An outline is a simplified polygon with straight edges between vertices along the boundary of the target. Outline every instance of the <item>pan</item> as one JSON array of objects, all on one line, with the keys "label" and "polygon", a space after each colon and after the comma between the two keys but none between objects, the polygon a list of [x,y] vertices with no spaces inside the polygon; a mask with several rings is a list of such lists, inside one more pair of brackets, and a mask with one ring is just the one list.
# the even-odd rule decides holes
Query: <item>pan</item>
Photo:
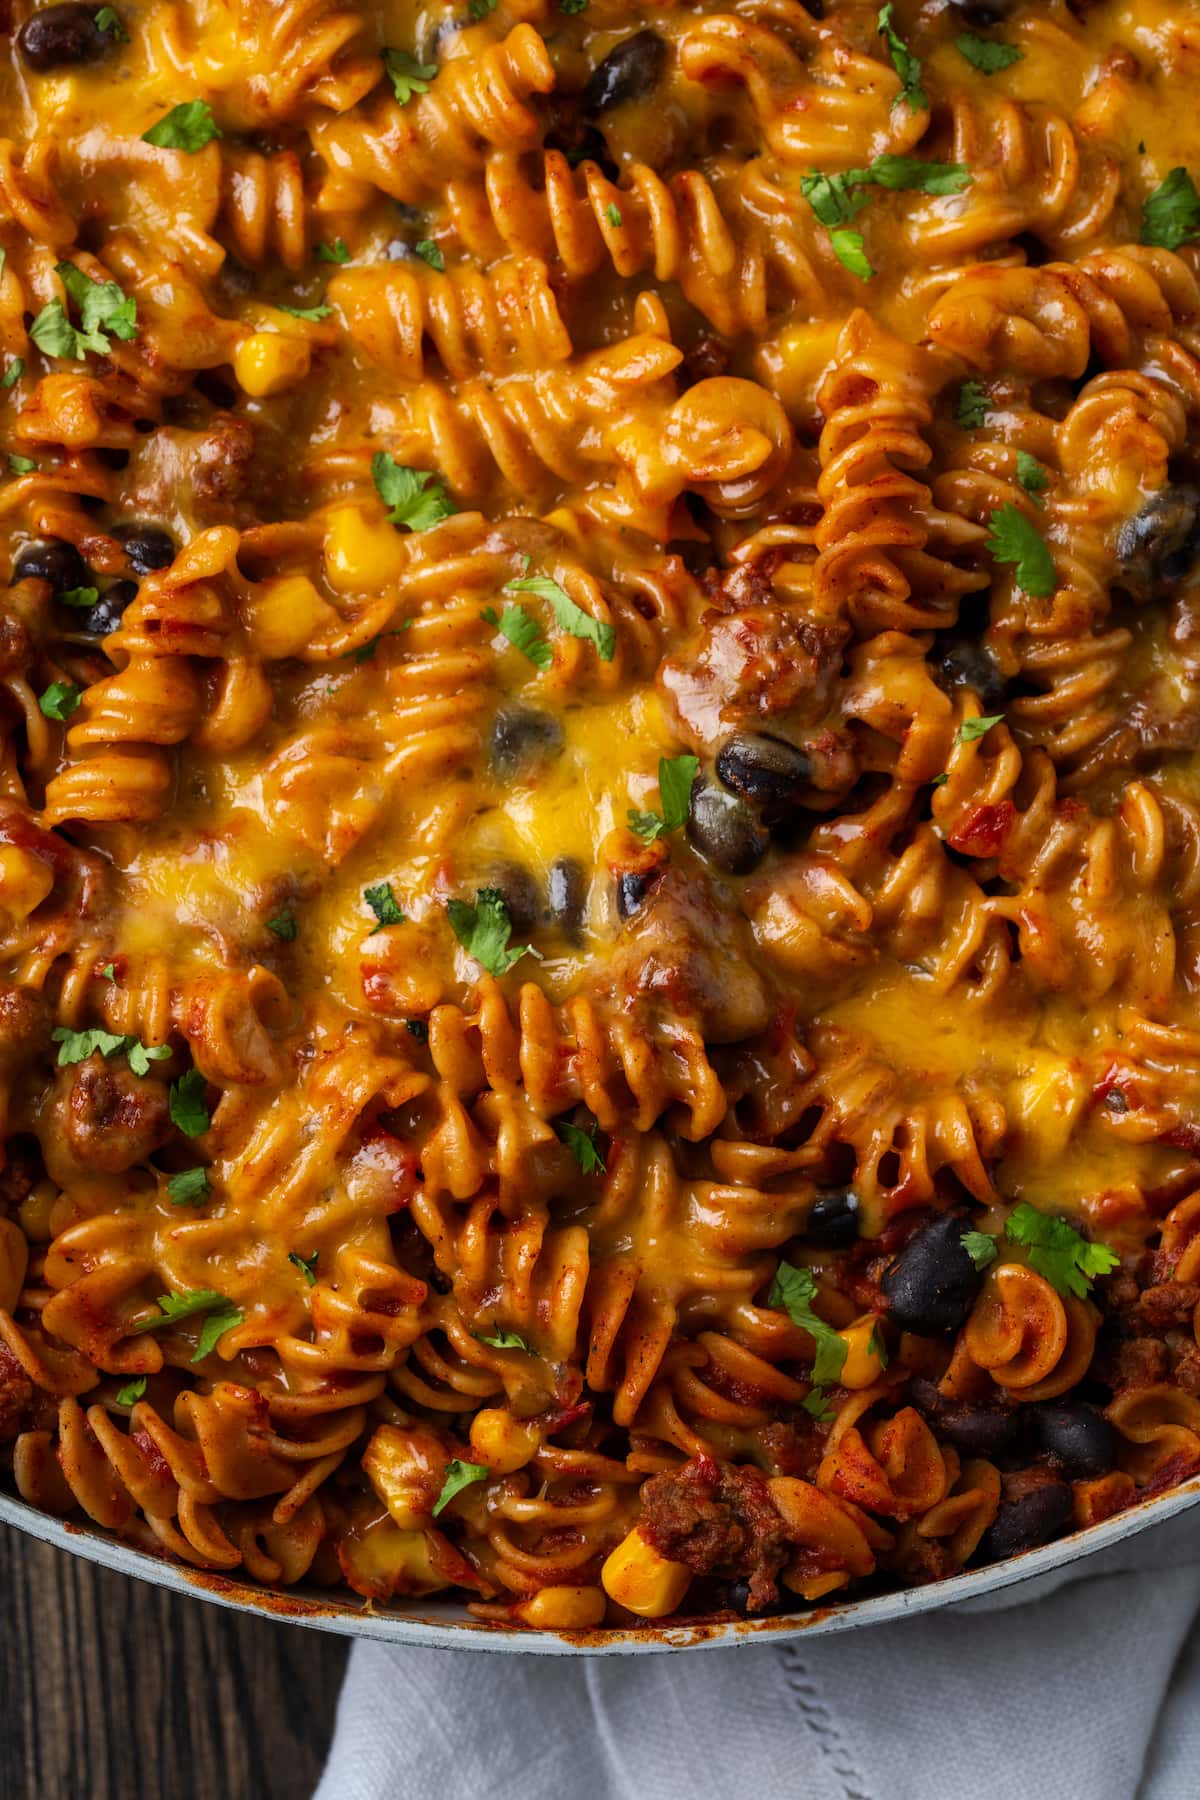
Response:
[{"label": "pan", "polygon": [[809,1610],[801,1615],[619,1630],[560,1633],[504,1627],[474,1619],[460,1603],[429,1600],[414,1602],[403,1609],[337,1600],[310,1589],[269,1589],[194,1570],[133,1548],[100,1532],[56,1519],[0,1492],[0,1521],[56,1547],[123,1574],[264,1618],[387,1644],[424,1645],[431,1648],[552,1655],[638,1654],[739,1646],[820,1636],[900,1620],[992,1594],[1029,1578],[1055,1571],[1128,1539],[1185,1511],[1200,1500],[1199,1474],[1179,1486],[1086,1529],[984,1569],[962,1573],[941,1582]]}]

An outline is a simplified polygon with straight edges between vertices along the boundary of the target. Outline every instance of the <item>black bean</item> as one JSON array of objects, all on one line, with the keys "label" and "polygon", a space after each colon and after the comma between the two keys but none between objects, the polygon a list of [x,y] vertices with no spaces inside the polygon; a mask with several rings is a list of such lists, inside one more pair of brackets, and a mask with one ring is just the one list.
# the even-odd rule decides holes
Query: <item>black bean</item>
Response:
[{"label": "black bean", "polygon": [[554,862],[549,872],[548,899],[551,914],[569,944],[577,944],[582,940],[584,912],[587,895],[585,873],[579,862],[572,857],[561,857]]},{"label": "black bean", "polygon": [[819,1192],[809,1212],[803,1228],[803,1235],[809,1243],[828,1248],[844,1248],[857,1241],[859,1226],[859,1199],[851,1189],[827,1189]]},{"label": "black bean", "polygon": [[82,4],[69,3],[52,6],[35,13],[26,21],[17,35],[17,42],[24,59],[32,68],[40,72],[81,65],[100,60],[116,48],[118,40],[116,33],[100,30],[96,23],[96,9]]},{"label": "black bean", "polygon": [[1034,1427],[1042,1448],[1051,1454],[1069,1478],[1076,1479],[1099,1476],[1114,1467],[1117,1447],[1116,1434],[1113,1427],[1097,1410],[1082,1403],[1058,1402],[1040,1405],[1032,1409]]},{"label": "black bean", "polygon": [[781,1590],[774,1601],[752,1610],[750,1603],[751,1582],[742,1577],[729,1583],[727,1592],[728,1604],[731,1610],[743,1617],[748,1616],[759,1618],[779,1615],[792,1609],[799,1604],[798,1600]]},{"label": "black bean", "polygon": [[964,686],[974,690],[985,710],[1000,706],[1005,697],[1007,684],[990,651],[977,638],[957,637],[940,647],[932,660],[932,671],[939,685],[949,693]]},{"label": "black bean", "polygon": [[523,937],[536,928],[541,910],[541,896],[537,882],[528,869],[511,859],[492,866],[485,885],[501,893],[513,932],[516,936]]},{"label": "black bean", "polygon": [[79,552],[73,544],[56,537],[26,544],[17,554],[13,568],[13,581],[36,579],[46,582],[56,594],[90,585],[90,573]]},{"label": "black bean", "polygon": [[90,609],[82,615],[81,629],[91,635],[102,637],[117,629],[124,612],[138,592],[136,584],[127,580],[120,580],[113,583]]},{"label": "black bean", "polygon": [[616,888],[617,908],[619,916],[623,919],[628,919],[639,909],[646,897],[650,884],[646,877],[631,871],[623,871],[618,874]]},{"label": "black bean", "polygon": [[152,525],[134,527],[123,534],[123,545],[130,564],[137,573],[143,575],[169,566],[174,559],[176,551],[174,540],[163,527]]},{"label": "black bean", "polygon": [[666,44],[652,30],[643,29],[615,46],[593,71],[581,95],[580,109],[586,117],[593,118],[620,104],[645,97],[655,86],[660,76],[666,54]]},{"label": "black bean", "polygon": [[966,22],[980,28],[986,28],[996,25],[1006,18],[1016,4],[1016,0],[953,0],[956,10]]},{"label": "black bean", "polygon": [[964,1320],[979,1289],[982,1278],[961,1240],[969,1225],[954,1213],[937,1214],[916,1232],[885,1271],[880,1284],[896,1325],[920,1335],[932,1335],[957,1328]]},{"label": "black bean", "polygon": [[1197,523],[1200,512],[1200,492],[1189,486],[1170,485],[1149,496],[1138,512],[1123,523],[1117,538],[1118,584],[1138,600],[1150,600],[1185,576],[1200,554],[1200,534]]},{"label": "black bean", "polygon": [[529,764],[550,760],[562,750],[563,732],[561,724],[550,714],[530,708],[514,706],[497,711],[492,726],[489,745],[489,757],[496,774],[510,777]]},{"label": "black bean", "polygon": [[760,862],[770,843],[769,834],[749,805],[739,797],[698,777],[691,788],[687,829],[689,839],[696,848],[720,868],[732,874],[746,874]]},{"label": "black bean", "polygon": [[1071,1521],[1073,1508],[1072,1493],[1068,1484],[1053,1477],[1042,1477],[1040,1471],[1030,1471],[1005,1479],[1003,1496],[996,1518],[981,1539],[975,1558],[982,1562],[995,1562],[1041,1545],[1060,1534]]},{"label": "black bean", "polygon": [[760,733],[740,733],[726,740],[719,751],[716,764],[717,774],[726,787],[761,808],[765,820],[776,822],[798,807],[802,793],[812,779],[812,763],[805,751],[783,739]]},{"label": "black bean", "polygon": [[949,1400],[940,1394],[936,1383],[918,1376],[910,1382],[909,1392],[914,1405],[932,1421],[938,1435],[969,1455],[989,1458],[1005,1453],[1013,1444],[1020,1432],[1020,1416],[1015,1409],[971,1404]]}]

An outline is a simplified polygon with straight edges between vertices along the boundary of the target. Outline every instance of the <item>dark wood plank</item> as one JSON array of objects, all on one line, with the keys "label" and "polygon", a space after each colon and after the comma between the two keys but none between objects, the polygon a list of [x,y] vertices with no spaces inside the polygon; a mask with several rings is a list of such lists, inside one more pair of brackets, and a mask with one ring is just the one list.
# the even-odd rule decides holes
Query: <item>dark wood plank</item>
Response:
[{"label": "dark wood plank", "polygon": [[323,1764],[347,1651],[344,1639],[253,1619],[113,1574],[0,1526],[0,1792],[6,1800],[190,1800],[215,1795],[231,1800],[309,1800]]}]

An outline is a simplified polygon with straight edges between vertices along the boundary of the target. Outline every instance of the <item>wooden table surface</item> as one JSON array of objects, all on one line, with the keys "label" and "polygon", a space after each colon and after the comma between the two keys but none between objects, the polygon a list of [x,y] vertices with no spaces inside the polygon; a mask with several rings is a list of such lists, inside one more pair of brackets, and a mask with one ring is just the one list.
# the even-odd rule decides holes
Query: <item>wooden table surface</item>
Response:
[{"label": "wooden table surface", "polygon": [[292,1626],[271,1624],[124,1578],[0,1526],[0,1795],[5,1800],[309,1800],[323,1764],[347,1651],[346,1640]]}]

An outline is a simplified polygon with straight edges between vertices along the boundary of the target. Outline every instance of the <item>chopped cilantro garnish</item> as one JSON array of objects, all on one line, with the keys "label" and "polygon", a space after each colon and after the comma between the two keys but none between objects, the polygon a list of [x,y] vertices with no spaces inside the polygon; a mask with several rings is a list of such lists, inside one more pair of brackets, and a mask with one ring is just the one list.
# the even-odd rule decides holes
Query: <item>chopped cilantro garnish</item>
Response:
[{"label": "chopped cilantro garnish", "polygon": [[616,644],[616,633],[612,625],[599,620],[577,604],[557,581],[546,577],[526,576],[505,584],[505,593],[531,593],[550,602],[557,624],[571,635],[594,644],[601,661],[613,661]]},{"label": "chopped cilantro garnish", "polygon": [[615,203],[610,202],[605,209],[605,218],[608,224],[615,228],[619,228],[624,224],[621,212]]},{"label": "chopped cilantro garnish", "polygon": [[904,101],[912,112],[928,109],[929,101],[922,84],[922,65],[892,26],[894,7],[892,0],[888,0],[878,15],[878,32],[886,42],[893,66],[901,82],[901,90],[893,102],[893,107]]},{"label": "chopped cilantro garnish", "polygon": [[381,926],[391,926],[405,922],[406,916],[396,900],[390,884],[385,881],[363,889],[363,898]]},{"label": "chopped cilantro garnish", "polygon": [[785,1310],[793,1323],[811,1334],[816,1347],[811,1377],[814,1384],[821,1386],[838,1380],[848,1354],[848,1345],[838,1332],[813,1311],[812,1304],[817,1292],[815,1279],[810,1269],[797,1267],[781,1260],[768,1295],[768,1305]]},{"label": "chopped cilantro garnish", "polygon": [[195,1167],[180,1172],[170,1177],[166,1185],[172,1205],[200,1205],[210,1194],[210,1183],[207,1171],[201,1167]]},{"label": "chopped cilantro garnish", "polygon": [[286,942],[292,942],[297,938],[298,927],[294,915],[289,908],[285,908],[273,918],[266,921],[267,929],[280,940]]},{"label": "chopped cilantro garnish", "polygon": [[436,1518],[456,1495],[469,1485],[487,1478],[490,1472],[487,1466],[463,1461],[456,1458],[449,1461],[442,1488],[432,1510]]},{"label": "chopped cilantro garnish", "polygon": [[998,1250],[996,1239],[987,1233],[972,1230],[962,1234],[961,1243],[977,1270],[984,1270],[995,1260]]},{"label": "chopped cilantro garnish", "polygon": [[307,1258],[296,1252],[289,1252],[288,1261],[301,1271],[308,1285],[315,1286],[317,1279],[317,1267],[319,1259],[319,1251],[314,1251]]},{"label": "chopped cilantro garnish", "polygon": [[189,1137],[197,1137],[210,1129],[211,1119],[206,1100],[207,1083],[202,1073],[194,1067],[170,1085],[169,1110],[172,1123]]},{"label": "chopped cilantro garnish", "polygon": [[36,461],[19,454],[11,453],[8,456],[8,462],[11,470],[18,474],[26,474],[35,471],[37,467]]},{"label": "chopped cilantro garnish", "polygon": [[329,242],[322,242],[317,244],[315,250],[316,258],[320,261],[328,263],[341,265],[347,263],[350,259],[350,252],[344,240],[339,237]]},{"label": "chopped cilantro garnish", "polygon": [[1049,475],[1046,469],[1029,453],[1023,450],[1017,450],[1017,476],[1019,484],[1034,500],[1036,505],[1041,507],[1045,504],[1039,497],[1049,485]]},{"label": "chopped cilantro garnish", "polygon": [[438,272],[443,272],[445,267],[444,255],[441,249],[433,239],[423,239],[416,242],[415,249],[418,255],[431,267]]},{"label": "chopped cilantro garnish", "polygon": [[216,125],[210,105],[203,100],[191,100],[177,105],[153,126],[142,135],[142,141],[152,145],[194,154],[203,149],[207,144],[223,135]]},{"label": "chopped cilantro garnish", "polygon": [[965,33],[955,39],[956,48],[972,66],[987,76],[1008,68],[1023,58],[1024,52],[1017,47],[1001,42],[982,38],[975,34]]},{"label": "chopped cilantro garnish", "polygon": [[1144,245],[1163,247],[1173,251],[1200,236],[1200,196],[1186,168],[1179,166],[1172,169],[1162,183],[1143,203],[1141,241]]},{"label": "chopped cilantro garnish", "polygon": [[385,67],[392,84],[395,98],[399,105],[404,106],[410,101],[413,95],[426,93],[438,70],[437,64],[420,64],[408,51],[385,49],[383,58]]},{"label": "chopped cilantro garnish", "polygon": [[479,617],[494,628],[539,669],[546,671],[553,665],[553,650],[536,622],[520,605],[506,605],[499,615],[494,607],[483,608]]},{"label": "chopped cilantro garnish", "polygon": [[531,1347],[519,1333],[499,1329],[493,1334],[478,1333],[474,1334],[480,1341],[498,1349],[506,1350],[513,1349],[529,1352]]},{"label": "chopped cilantro garnish", "polygon": [[318,322],[330,316],[333,309],[329,304],[322,303],[307,308],[276,302],[275,306],[277,310],[304,322]]},{"label": "chopped cilantro garnish", "polygon": [[1119,1264],[1119,1257],[1106,1245],[1089,1242],[1066,1221],[1041,1212],[1024,1201],[1015,1208],[1006,1221],[1005,1234],[1009,1241],[1027,1248],[1030,1265],[1050,1283],[1061,1296],[1086,1297],[1095,1278],[1109,1272]]},{"label": "chopped cilantro garnish", "polygon": [[82,690],[72,682],[58,681],[49,685],[39,697],[39,708],[46,717],[59,722],[64,722],[77,710],[80,704]]},{"label": "chopped cilantro garnish", "polygon": [[9,363],[0,379],[0,388],[11,389],[25,372],[24,358],[16,357]]},{"label": "chopped cilantro garnish", "polygon": [[97,29],[111,35],[116,42],[129,42],[129,36],[118,14],[113,7],[105,5],[94,16],[94,23]]},{"label": "chopped cilantro garnish", "polygon": [[969,380],[963,382],[959,389],[955,412],[956,423],[964,429],[977,429],[983,426],[988,415],[988,392],[980,381]]},{"label": "chopped cilantro garnish", "polygon": [[452,899],[447,906],[447,917],[458,941],[469,954],[494,976],[499,977],[506,973],[526,954],[538,957],[539,953],[530,945],[509,946],[512,926],[503,895],[497,890],[487,888],[478,890],[475,905]]},{"label": "chopped cilantro garnish", "polygon": [[70,606],[82,608],[90,608],[97,603],[99,596],[98,588],[92,586],[85,586],[77,588],[64,590],[57,593],[56,598],[62,603]]},{"label": "chopped cilantro garnish", "polygon": [[695,756],[686,754],[675,758],[661,758],[659,764],[659,785],[662,808],[661,814],[630,808],[627,813],[629,828],[645,842],[651,842],[671,831],[682,827],[687,821],[692,787],[699,768],[699,761]]},{"label": "chopped cilantro garnish", "polygon": [[142,1376],[134,1379],[123,1385],[117,1392],[116,1399],[118,1404],[131,1407],[145,1395],[147,1384],[147,1377]]},{"label": "chopped cilantro garnish", "polygon": [[555,1131],[560,1139],[573,1155],[581,1171],[585,1174],[606,1174],[606,1166],[597,1146],[598,1125],[595,1120],[585,1129],[565,1119],[555,1120]]},{"label": "chopped cilantro garnish", "polygon": [[372,459],[372,478],[377,491],[388,510],[389,523],[403,525],[414,531],[423,531],[433,528],[456,511],[447,494],[443,480],[433,473],[414,469],[400,464],[386,452],[377,452]]},{"label": "chopped cilantro garnish", "polygon": [[1049,598],[1055,591],[1055,570],[1050,551],[1034,524],[1014,504],[1006,503],[991,513],[991,530],[986,547],[997,562],[1015,565],[1017,585],[1025,592],[1034,597]]},{"label": "chopped cilantro garnish", "polygon": [[1006,715],[1001,714],[964,719],[958,728],[957,741],[963,745],[978,741],[994,726],[1002,722]]}]

